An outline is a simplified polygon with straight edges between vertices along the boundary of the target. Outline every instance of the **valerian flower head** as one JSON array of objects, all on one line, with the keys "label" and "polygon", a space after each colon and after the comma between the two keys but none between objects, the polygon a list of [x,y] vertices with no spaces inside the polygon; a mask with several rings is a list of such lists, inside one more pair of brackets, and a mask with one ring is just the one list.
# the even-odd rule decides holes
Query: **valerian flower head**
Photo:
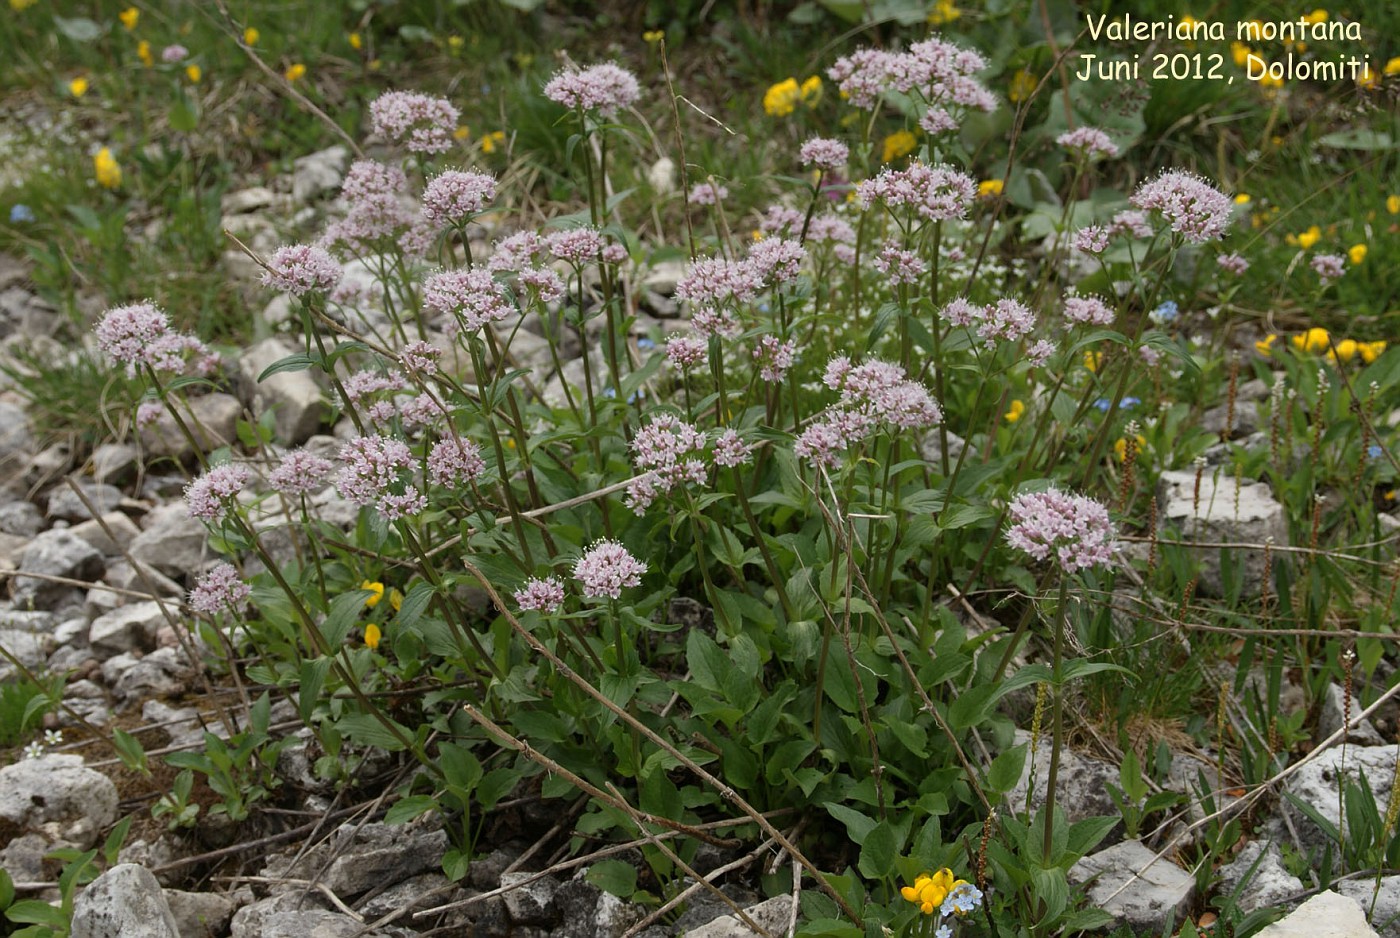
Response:
[{"label": "valerian flower head", "polygon": [[168,316],[151,302],[143,302],[112,308],[105,313],[95,330],[99,348],[112,359],[127,366],[127,374],[131,376],[135,374],[136,365],[143,363],[147,346],[169,332],[170,324]]},{"label": "valerian flower head", "polygon": [[1173,231],[1194,244],[1222,238],[1231,220],[1233,204],[1231,199],[1202,179],[1184,171],[1168,171],[1140,185],[1130,199],[1130,203],[1140,209],[1160,212],[1168,221]]},{"label": "valerian flower head", "polygon": [[815,137],[804,142],[799,149],[799,162],[805,166],[812,166],[824,170],[836,170],[845,166],[849,158],[849,147],[838,139]]},{"label": "valerian flower head", "polygon": [[1029,554],[1038,561],[1053,560],[1066,573],[1109,564],[1114,533],[1107,507],[1088,497],[1066,494],[1054,488],[1044,492],[1020,494],[1013,500],[1009,508],[1012,524],[1006,535],[1008,544]]},{"label": "valerian flower head", "polygon": [[335,467],[330,460],[303,449],[298,449],[286,453],[278,466],[268,475],[268,483],[273,489],[288,494],[309,494],[321,489]]},{"label": "valerian flower head", "polygon": [[495,280],[487,269],[479,268],[439,272],[427,278],[423,287],[423,305],[426,309],[454,318],[457,324],[469,334],[476,334],[486,324],[507,318],[515,311],[504,286]]},{"label": "valerian flower head", "polygon": [[632,444],[634,466],[642,472],[630,482],[625,503],[640,516],[656,498],[668,493],[674,488],[688,483],[701,484],[705,481],[705,467],[699,457],[705,446],[704,434],[672,414],[660,414],[638,430]]},{"label": "valerian flower head", "polygon": [[239,577],[238,570],[228,563],[219,563],[202,576],[189,594],[190,605],[196,611],[211,615],[227,611],[237,612],[251,595],[251,587]]},{"label": "valerian flower head", "polygon": [[857,188],[857,195],[861,204],[867,208],[879,201],[892,210],[903,207],[910,208],[927,220],[953,220],[965,218],[976,197],[977,183],[967,174],[947,166],[931,166],[915,161],[903,170],[886,169],[874,178],[860,183]]},{"label": "valerian flower head", "polygon": [[268,266],[262,276],[263,284],[299,297],[312,292],[325,293],[334,289],[344,275],[341,266],[323,247],[299,244],[279,247],[268,260]]},{"label": "valerian flower head", "polygon": [[342,465],[335,482],[338,492],[349,501],[362,507],[373,505],[386,519],[393,520],[420,512],[426,507],[426,499],[411,482],[404,482],[402,477],[416,465],[412,452],[402,441],[382,436],[362,436],[351,439],[341,449],[339,459]]},{"label": "valerian flower head", "polygon": [[544,87],[544,93],[547,98],[566,107],[584,110],[597,110],[602,117],[611,118],[620,110],[631,106],[640,97],[640,88],[636,78],[631,72],[613,63],[604,63],[581,69],[565,69],[557,72]]},{"label": "valerian flower head", "polygon": [[513,593],[513,597],[521,611],[535,610],[545,614],[556,613],[564,602],[565,594],[562,582],[554,577],[529,579],[522,588]]},{"label": "valerian flower head", "polygon": [[489,175],[457,171],[446,171],[432,179],[425,188],[423,195],[423,215],[428,222],[439,225],[460,224],[482,211],[496,197],[496,180]]},{"label": "valerian flower head", "polygon": [[370,117],[373,131],[403,145],[411,152],[425,154],[442,153],[451,148],[461,112],[448,100],[415,92],[388,91],[370,103]]},{"label": "valerian flower head", "polygon": [[219,522],[226,516],[229,504],[246,486],[250,477],[249,469],[241,464],[225,463],[213,467],[187,486],[184,493],[189,515],[210,522]]},{"label": "valerian flower head", "polygon": [[585,596],[596,598],[606,597],[614,599],[620,598],[622,589],[640,585],[640,577],[647,572],[647,564],[638,560],[621,543],[611,540],[600,540],[594,544],[577,560],[573,569],[573,575],[582,585]]},{"label": "valerian flower head", "polygon": [[1056,138],[1056,143],[1078,156],[1091,162],[1101,159],[1110,159],[1119,155],[1119,149],[1106,132],[1097,128],[1085,126],[1063,133]]}]

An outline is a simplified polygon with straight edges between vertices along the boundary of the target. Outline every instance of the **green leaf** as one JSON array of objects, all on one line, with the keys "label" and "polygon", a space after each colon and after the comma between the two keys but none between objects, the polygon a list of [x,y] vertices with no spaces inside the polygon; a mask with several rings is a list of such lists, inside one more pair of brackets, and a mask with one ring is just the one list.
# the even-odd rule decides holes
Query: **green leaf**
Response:
[{"label": "green leaf", "polygon": [[888,821],[880,821],[869,833],[862,844],[857,868],[868,879],[883,878],[891,873],[900,846],[897,833]]},{"label": "green leaf", "polygon": [[490,810],[501,798],[512,790],[523,776],[522,770],[512,767],[502,767],[491,771],[482,778],[477,788],[476,797],[484,810]]},{"label": "green leaf", "polygon": [[300,666],[300,684],[297,698],[299,714],[303,722],[309,725],[331,664],[330,657],[323,656],[315,659],[303,660]]},{"label": "green leaf", "polygon": [[8,909],[13,902],[16,894],[13,882],[8,872],[0,867],[0,910]]},{"label": "green leaf", "polygon": [[336,723],[337,730],[348,739],[359,745],[379,747],[391,752],[400,751],[407,747],[403,740],[411,739],[412,735],[408,730],[389,718],[383,718],[400,731],[402,739],[398,736],[378,718],[366,713],[351,713],[340,718]]},{"label": "green leaf", "polygon": [[[105,861],[110,866],[117,865],[120,852],[135,816],[134,814],[129,814],[123,818],[115,825],[104,842],[102,853]],[[0,908],[8,903],[0,902]]]},{"label": "green leaf", "polygon": [[10,906],[6,911],[6,917],[13,923],[45,925],[57,929],[63,934],[67,934],[69,929],[69,921],[59,908],[38,900],[22,900]]},{"label": "green leaf", "polygon": [[319,364],[319,360],[305,353],[295,353],[278,360],[269,366],[257,377],[257,382],[260,383],[269,377],[279,373],[301,371]]},{"label": "green leaf", "polygon": [[823,805],[830,815],[843,823],[846,827],[849,838],[854,843],[863,843],[875,827],[877,822],[872,818],[852,808],[836,803],[828,802]]},{"label": "green leaf", "polygon": [[432,599],[436,589],[430,584],[423,581],[413,586],[403,600],[395,618],[395,623],[398,627],[406,629],[414,626]]},{"label": "green leaf", "polygon": [[1068,904],[1069,894],[1064,870],[1058,867],[1032,867],[1030,871],[1032,880],[1031,893],[1044,904],[1045,914],[1038,924],[1043,925],[1052,922],[1062,914]]},{"label": "green leaf", "polygon": [[993,761],[987,773],[987,785],[996,792],[1005,793],[1013,789],[1019,781],[1025,766],[1028,750],[1027,743],[1003,751]]},{"label": "green leaf", "polygon": [[133,735],[114,727],[113,731],[113,745],[122,761],[126,767],[143,775],[150,776],[146,754],[143,747]]},{"label": "green leaf", "polygon": [[64,36],[76,42],[89,43],[96,41],[104,35],[106,30],[101,24],[87,17],[80,17],[66,18],[55,15],[53,19],[56,27]]},{"label": "green leaf", "polygon": [[355,589],[337,596],[331,603],[328,616],[321,627],[323,635],[329,647],[333,651],[343,644],[352,626],[365,606],[365,601],[374,594],[371,590]]},{"label": "green leaf", "polygon": [[629,898],[636,892],[637,869],[629,863],[614,858],[600,861],[590,866],[585,873],[586,881],[604,891],[623,899]]},{"label": "green leaf", "polygon": [[[1111,832],[1121,819],[1117,815],[1086,818],[1071,825],[1066,843],[1066,850],[1077,858],[1087,854]],[[1057,822],[1062,821],[1057,811]]]},{"label": "green leaf", "polygon": [[717,644],[699,629],[692,629],[687,637],[686,648],[686,656],[692,679],[698,685],[706,689],[717,692],[721,690],[724,675],[729,667],[729,662]]},{"label": "green leaf", "polygon": [[384,822],[390,824],[400,824],[405,823],[431,810],[439,808],[438,802],[433,797],[426,795],[413,795],[401,799],[386,812]]}]

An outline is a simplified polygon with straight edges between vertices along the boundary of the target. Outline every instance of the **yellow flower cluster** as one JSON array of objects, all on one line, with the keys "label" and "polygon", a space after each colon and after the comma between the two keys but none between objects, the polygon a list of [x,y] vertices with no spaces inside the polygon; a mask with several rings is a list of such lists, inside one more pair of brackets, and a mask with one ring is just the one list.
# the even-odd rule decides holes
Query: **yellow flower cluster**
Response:
[{"label": "yellow flower cluster", "polygon": [[483,153],[488,154],[494,153],[499,148],[505,145],[506,136],[504,131],[495,131],[485,134],[481,139],[481,148]]},{"label": "yellow flower cluster", "polygon": [[1321,231],[1318,225],[1313,225],[1308,229],[1295,235],[1291,234],[1286,236],[1286,241],[1291,245],[1295,245],[1305,250],[1312,248],[1318,241],[1321,236]]},{"label": "yellow flower cluster", "polygon": [[[1127,448],[1128,442],[1126,438],[1119,438],[1114,444],[1114,449],[1117,459],[1121,464],[1127,461]],[[1139,434],[1135,436],[1135,442],[1134,451],[1135,455],[1141,453],[1146,445],[1146,438]]]},{"label": "yellow flower cluster", "polygon": [[93,157],[95,178],[99,184],[105,188],[112,189],[118,188],[122,181],[122,170],[109,148],[104,146]]},{"label": "yellow flower cluster", "polygon": [[[372,609],[384,598],[385,588],[383,582],[366,580],[361,583],[360,589],[371,591],[370,596],[365,599],[365,606]],[[364,631],[364,644],[372,650],[376,650],[382,639],[382,629],[377,623],[371,622],[366,624]],[[398,589],[389,589],[389,604],[396,613],[400,610],[404,597]]]},{"label": "yellow flower cluster", "polygon": [[935,0],[932,8],[927,17],[927,21],[930,25],[939,26],[949,23],[961,17],[962,13],[952,0]]},{"label": "yellow flower cluster", "polygon": [[293,64],[286,69],[284,73],[284,78],[290,83],[296,82],[304,77],[307,71],[307,67],[302,63],[298,62]]},{"label": "yellow flower cluster", "polygon": [[799,103],[811,109],[815,107],[821,97],[822,83],[819,76],[813,75],[800,84],[792,76],[769,87],[763,96],[763,106],[766,113],[771,116],[780,117],[791,115]]},{"label": "yellow flower cluster", "polygon": [[883,142],[882,161],[888,163],[907,155],[917,147],[917,140],[914,134],[907,130],[899,130],[885,137]]},{"label": "yellow flower cluster", "polygon": [[118,13],[118,18],[126,30],[130,31],[135,29],[139,20],[140,12],[136,7],[129,7]]},{"label": "yellow flower cluster", "polygon": [[[1360,342],[1350,338],[1333,341],[1327,329],[1314,327],[1291,337],[1291,345],[1300,352],[1312,354],[1325,352],[1328,360],[1335,364],[1359,358],[1365,364],[1369,364],[1378,359],[1388,346],[1387,341]],[[1262,340],[1254,342],[1256,350],[1266,356],[1270,356],[1278,336],[1271,333]]]},{"label": "yellow flower cluster", "polygon": [[979,197],[996,197],[1002,195],[1004,188],[1004,181],[1001,179],[988,179],[979,183],[978,190]]},{"label": "yellow flower cluster", "polygon": [[1026,406],[1023,401],[1016,399],[1010,402],[1009,409],[1003,417],[1007,422],[1012,423],[1019,421],[1025,412]]},{"label": "yellow flower cluster", "polygon": [[902,887],[901,894],[906,901],[916,904],[922,914],[931,915],[941,907],[948,894],[958,887],[966,884],[965,880],[956,879],[950,869],[944,868],[933,874],[921,874],[917,876],[913,885]]}]

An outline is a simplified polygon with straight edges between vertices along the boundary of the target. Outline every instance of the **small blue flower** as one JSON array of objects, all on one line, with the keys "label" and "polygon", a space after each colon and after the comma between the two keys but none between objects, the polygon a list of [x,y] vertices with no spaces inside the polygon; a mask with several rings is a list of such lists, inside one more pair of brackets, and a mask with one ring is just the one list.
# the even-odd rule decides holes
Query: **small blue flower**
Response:
[{"label": "small blue flower", "polygon": [[[616,398],[616,390],[612,387],[607,387],[603,389],[602,395],[606,398]],[[636,403],[642,399],[642,395],[641,391],[635,391],[628,397],[628,403]]]},{"label": "small blue flower", "polygon": [[648,337],[641,337],[637,339],[637,348],[643,350],[650,350],[656,348],[656,342],[652,339]]},{"label": "small blue flower", "polygon": [[1175,301],[1167,300],[1162,303],[1154,310],[1149,314],[1149,318],[1155,323],[1160,325],[1174,321],[1178,317],[1179,311],[1178,305]]},{"label": "small blue flower", "polygon": [[9,219],[11,224],[31,223],[35,221],[36,217],[32,209],[28,206],[21,203],[17,203],[11,207],[9,214]]},{"label": "small blue flower", "polygon": [[951,938],[952,934],[951,926],[947,924],[944,924],[939,926],[935,932],[934,938]]},{"label": "small blue flower", "polygon": [[946,915],[952,914],[965,915],[975,910],[982,904],[983,894],[974,884],[964,883],[955,888],[945,899],[940,910],[941,914]]},{"label": "small blue flower", "polygon": [[1368,459],[1373,460],[1379,460],[1383,454],[1383,448],[1378,444],[1373,444],[1368,447],[1367,454]]},{"label": "small blue flower", "polygon": [[1105,397],[1101,397],[1094,402],[1093,406],[1101,411],[1106,413],[1109,409],[1111,405],[1111,401]]},{"label": "small blue flower", "polygon": [[1125,409],[1131,408],[1141,403],[1141,399],[1131,396],[1125,396],[1120,403],[1120,408]]}]

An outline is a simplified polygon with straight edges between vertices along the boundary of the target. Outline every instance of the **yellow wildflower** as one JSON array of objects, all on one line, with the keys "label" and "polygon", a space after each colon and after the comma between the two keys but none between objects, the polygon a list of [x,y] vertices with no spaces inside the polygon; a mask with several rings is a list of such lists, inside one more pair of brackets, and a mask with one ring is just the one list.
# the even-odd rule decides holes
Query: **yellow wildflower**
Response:
[{"label": "yellow wildflower", "polygon": [[1313,225],[1307,230],[1297,235],[1290,243],[1295,243],[1300,247],[1305,250],[1309,249],[1315,245],[1320,238],[1321,234],[1319,226]]},{"label": "yellow wildflower", "polygon": [[1092,372],[1096,372],[1101,364],[1102,360],[1102,352],[1085,351],[1083,358],[1083,363],[1085,368]]},{"label": "yellow wildflower", "polygon": [[137,55],[145,67],[152,67],[154,61],[150,42],[143,39],[138,42],[137,51]]},{"label": "yellow wildflower", "polygon": [[[1273,88],[1282,87],[1284,83],[1283,79],[1270,72],[1266,72],[1258,81],[1259,85],[1264,88]],[[1277,146],[1282,140],[1276,138],[1274,142]]]},{"label": "yellow wildflower", "polygon": [[1237,67],[1244,68],[1247,64],[1249,55],[1254,51],[1247,44],[1235,41],[1230,44],[1231,51],[1234,63]]},{"label": "yellow wildflower", "polygon": [[1028,69],[1021,69],[1014,74],[1008,86],[1008,98],[1013,103],[1018,103],[1028,98],[1038,83],[1037,79]]},{"label": "yellow wildflower", "polygon": [[1250,203],[1252,198],[1248,193],[1239,193],[1233,198],[1236,205],[1244,205]]},{"label": "yellow wildflower", "polygon": [[1380,78],[1377,72],[1372,70],[1368,62],[1364,66],[1362,75],[1357,78],[1357,85],[1362,88],[1369,89],[1375,89],[1379,87],[1380,82]]},{"label": "yellow wildflower", "polygon": [[1385,203],[1387,211],[1391,214],[1400,214],[1400,195],[1393,194],[1388,196]]},{"label": "yellow wildflower", "polygon": [[1368,249],[1367,245],[1363,243],[1359,243],[1348,249],[1348,257],[1353,265],[1358,265],[1362,263],[1367,255]]},{"label": "yellow wildflower", "polygon": [[293,64],[287,68],[283,75],[288,82],[296,82],[305,76],[307,69],[303,63],[298,62]]},{"label": "yellow wildflower", "polygon": [[1358,343],[1351,339],[1345,339],[1335,343],[1335,349],[1329,349],[1326,358],[1334,364],[1351,361],[1358,353]]},{"label": "yellow wildflower", "polygon": [[374,623],[369,623],[365,626],[364,635],[364,642],[367,647],[372,650],[377,650],[382,638],[382,633],[380,627]]},{"label": "yellow wildflower", "polygon": [[1292,344],[1298,350],[1308,352],[1320,352],[1330,347],[1330,336],[1326,329],[1318,327],[1313,327],[1302,333],[1292,337]]},{"label": "yellow wildflower", "polygon": [[899,130],[885,137],[883,143],[882,161],[887,163],[907,155],[917,147],[917,140],[912,132],[905,130]]},{"label": "yellow wildflower", "polygon": [[140,12],[136,7],[129,7],[118,13],[118,18],[124,27],[129,31],[134,30],[139,20]]},{"label": "yellow wildflower", "polygon": [[952,0],[936,0],[927,18],[928,23],[935,26],[941,26],[960,18],[961,12]]},{"label": "yellow wildflower", "polygon": [[246,27],[243,36],[245,44],[250,47],[255,46],[258,42],[260,38],[260,31],[254,27]]},{"label": "yellow wildflower", "polygon": [[940,909],[949,893],[961,886],[966,885],[966,881],[957,879],[949,868],[944,868],[933,874],[924,873],[917,876],[913,885],[901,887],[901,895],[905,900],[918,906],[921,913],[930,916]]},{"label": "yellow wildflower", "polygon": [[645,31],[642,36],[643,40],[650,45],[659,44],[665,37],[665,30],[653,30]]},{"label": "yellow wildflower", "polygon": [[78,77],[71,80],[68,85],[69,92],[76,98],[80,98],[89,90],[89,82],[87,78],[83,77]]},{"label": "yellow wildflower", "polygon": [[465,141],[469,139],[470,135],[469,127],[466,125],[458,125],[453,132],[454,139],[461,141]]},{"label": "yellow wildflower", "polygon": [[110,149],[104,146],[93,157],[95,178],[99,184],[105,188],[112,189],[118,188],[122,181],[122,169],[111,153]]},{"label": "yellow wildflower", "polygon": [[1384,353],[1388,343],[1382,340],[1371,342],[1359,342],[1357,348],[1362,360],[1366,364],[1371,364]]},{"label": "yellow wildflower", "polygon": [[996,197],[1002,194],[1004,187],[1004,181],[1000,179],[988,179],[979,183],[978,190],[978,195],[982,197]]},{"label": "yellow wildflower", "polygon": [[459,35],[452,35],[447,39],[447,44],[450,49],[455,51],[459,50],[463,47],[465,40]]},{"label": "yellow wildflower", "polygon": [[1393,75],[1400,74],[1400,57],[1393,57],[1387,61],[1382,70],[1384,74],[1388,76]]},{"label": "yellow wildflower", "polygon": [[1004,419],[1010,423],[1016,422],[1023,416],[1026,409],[1024,402],[1018,399],[1014,399],[1010,403],[1008,412],[1004,415]]},{"label": "yellow wildflower", "polygon": [[186,67],[185,72],[191,83],[198,84],[202,77],[202,70],[200,66],[192,63]]},{"label": "yellow wildflower", "polygon": [[820,77],[816,75],[812,75],[801,84],[799,90],[801,102],[810,109],[815,107],[820,100],[822,93],[822,83]]},{"label": "yellow wildflower", "polygon": [[383,582],[365,580],[360,584],[360,589],[369,591],[373,594],[365,599],[365,604],[367,608],[372,608],[378,604],[383,597],[385,590]]},{"label": "yellow wildflower", "polygon": [[1264,356],[1271,356],[1272,347],[1278,338],[1276,334],[1270,333],[1262,340],[1256,341],[1254,345],[1257,351]]},{"label": "yellow wildflower", "polygon": [[491,154],[500,146],[504,145],[505,139],[505,135],[504,131],[495,131],[483,136],[481,140],[482,153]]},{"label": "yellow wildflower", "polygon": [[[1114,449],[1117,460],[1121,463],[1127,462],[1127,450],[1128,442],[1126,438],[1119,438],[1114,444]],[[1134,454],[1136,455],[1142,452],[1146,444],[1146,440],[1142,435],[1138,434],[1135,438]]]},{"label": "yellow wildflower", "polygon": [[9,4],[12,10],[16,12],[21,12],[34,4],[38,0],[9,0]]},{"label": "yellow wildflower", "polygon": [[405,596],[396,588],[391,588],[389,594],[389,599],[390,605],[395,613],[400,611]]},{"label": "yellow wildflower", "polygon": [[1302,17],[1308,24],[1318,24],[1328,22],[1329,15],[1327,11],[1319,8],[1314,10],[1310,13]]},{"label": "yellow wildflower", "polygon": [[347,39],[350,46],[357,51],[361,50],[363,45],[361,34],[358,32],[352,32],[348,34]]},{"label": "yellow wildflower", "polygon": [[764,95],[763,106],[766,113],[771,116],[783,117],[791,114],[802,95],[802,91],[795,78],[789,77],[783,81],[770,86]]}]

